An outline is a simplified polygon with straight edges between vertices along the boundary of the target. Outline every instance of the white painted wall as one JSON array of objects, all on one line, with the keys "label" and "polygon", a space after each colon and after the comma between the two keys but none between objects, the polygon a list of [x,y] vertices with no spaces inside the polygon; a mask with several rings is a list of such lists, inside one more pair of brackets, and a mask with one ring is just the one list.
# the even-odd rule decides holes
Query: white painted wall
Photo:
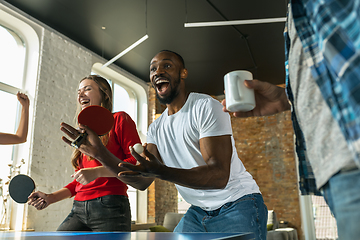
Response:
[{"label": "white painted wall", "polygon": [[[62,121],[73,124],[76,111],[76,97],[79,81],[84,77],[90,74],[93,63],[91,53],[81,48],[54,32],[45,29],[42,44],[38,82],[36,92],[35,112],[33,142],[32,161],[30,165],[30,174],[36,183],[38,190],[48,193],[58,190],[64,186],[72,180],[71,175],[74,171],[70,163],[70,158],[72,149],[65,144],[61,139],[63,135],[59,128]],[[72,198],[49,206],[46,210],[38,211],[34,207],[28,208],[27,223],[27,228],[35,229],[37,231],[55,231],[58,226],[70,211],[72,204]]]}]

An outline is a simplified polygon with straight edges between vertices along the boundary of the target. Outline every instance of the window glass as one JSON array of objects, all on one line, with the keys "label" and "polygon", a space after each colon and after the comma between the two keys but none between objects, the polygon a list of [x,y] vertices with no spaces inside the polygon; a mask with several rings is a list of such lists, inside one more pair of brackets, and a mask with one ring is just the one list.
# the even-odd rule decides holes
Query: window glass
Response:
[{"label": "window glass", "polygon": [[317,240],[326,239],[334,239],[334,240],[338,238],[336,221],[324,199],[322,196],[311,196],[313,208],[314,220],[316,238]]},{"label": "window glass", "polygon": [[[0,25],[0,71],[1,75],[0,80],[0,114],[0,132],[15,134],[20,116],[20,110],[21,106],[18,102],[16,95],[17,92],[22,90],[24,78],[25,48],[23,43],[19,36],[10,30]],[[4,197],[6,195],[8,184],[11,176],[10,167],[16,159],[15,154],[16,145],[0,145],[1,160],[0,163],[0,178],[1,190]],[[4,201],[4,203],[0,205],[0,211],[2,214],[2,220],[0,224],[3,229],[7,229],[9,226],[9,217],[10,209],[8,204],[9,202]]]},{"label": "window glass", "polygon": [[130,100],[129,95],[125,89],[119,85],[118,84],[114,84],[113,93],[114,91],[113,103],[114,101],[114,106],[113,108],[114,112],[123,111],[127,112],[127,113],[131,112],[130,109]]},{"label": "window glass", "polygon": [[[12,32],[12,31],[0,26],[0,69],[1,75],[0,82],[0,103],[1,101],[0,110],[1,115],[0,122],[0,132],[9,133],[15,133],[16,127],[17,126],[16,122],[19,117],[18,115],[18,101],[16,95],[17,89],[20,90],[22,86],[23,78],[23,72],[25,57],[25,49],[19,36]],[[13,145],[0,145],[1,158],[0,165],[0,178],[6,179],[9,174],[9,169],[8,164],[11,163],[13,155]],[[8,85],[13,86],[11,87],[6,86]],[[1,84],[2,83],[7,84],[5,85]]]},{"label": "window glass", "polygon": [[[113,112],[123,111],[130,115],[133,120],[134,120],[134,116],[133,116],[136,109],[134,109],[134,105],[131,104],[130,96],[126,90],[118,84],[114,83],[113,86]],[[133,188],[130,186],[128,186],[128,190],[127,192],[129,199],[131,210],[132,221],[136,223],[137,217],[137,190]]]},{"label": "window glass", "polygon": [[[0,102],[3,104],[0,104],[0,111],[1,115],[0,120],[0,132],[7,133],[15,133],[18,101],[16,96],[5,92],[0,90]],[[5,179],[10,173],[8,165],[12,160],[13,145],[0,145],[1,158],[0,165],[0,178]]]},{"label": "window glass", "polygon": [[134,188],[130,186],[128,186],[128,192],[127,190],[128,198],[130,203],[131,215],[131,219],[133,223],[136,223],[137,221],[137,190]]},{"label": "window glass", "polygon": [[[134,114],[136,110],[136,106],[133,105],[135,104],[131,104],[131,100],[129,95],[127,91],[121,86],[108,79],[103,76],[101,77],[106,78],[112,88],[113,94],[113,112],[116,112],[123,111],[130,115],[130,116],[134,121]],[[133,223],[137,222],[137,191],[134,187],[128,186],[128,190],[127,192],[130,204],[131,214],[132,219],[131,219]],[[96,74],[101,76],[101,75],[94,72],[90,73],[92,74]]]},{"label": "window glass", "polygon": [[0,26],[0,67],[1,77],[0,81],[8,85],[18,88],[22,88],[23,76],[24,65],[25,57],[25,49],[24,45],[19,36],[12,32],[12,31]]},{"label": "window glass", "polygon": [[130,115],[130,116],[136,123],[136,110],[137,112],[136,104],[134,104],[134,100],[132,100],[127,90],[121,86],[117,84],[114,84],[113,89],[114,94],[113,99],[113,110],[114,112],[123,111]]}]

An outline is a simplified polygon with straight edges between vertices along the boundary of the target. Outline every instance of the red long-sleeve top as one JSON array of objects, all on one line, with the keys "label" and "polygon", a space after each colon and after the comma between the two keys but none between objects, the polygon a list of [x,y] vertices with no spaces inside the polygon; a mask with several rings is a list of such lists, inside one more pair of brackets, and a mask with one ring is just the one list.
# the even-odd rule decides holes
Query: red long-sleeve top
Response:
[{"label": "red long-sleeve top", "polygon": [[[136,163],[136,159],[130,154],[129,147],[141,142],[134,122],[128,114],[124,112],[118,112],[113,114],[114,116],[114,125],[111,131],[108,143],[106,147],[112,153],[121,160],[134,164]],[[115,177],[100,177],[85,185],[83,185],[74,180],[64,187],[69,189],[72,195],[75,196],[74,200],[81,201],[89,200],[108,195],[123,195],[127,196],[127,185],[122,182]],[[77,170],[84,168],[89,168],[103,166],[100,162],[94,159],[89,161],[87,156],[83,154],[79,158],[79,166]]]}]

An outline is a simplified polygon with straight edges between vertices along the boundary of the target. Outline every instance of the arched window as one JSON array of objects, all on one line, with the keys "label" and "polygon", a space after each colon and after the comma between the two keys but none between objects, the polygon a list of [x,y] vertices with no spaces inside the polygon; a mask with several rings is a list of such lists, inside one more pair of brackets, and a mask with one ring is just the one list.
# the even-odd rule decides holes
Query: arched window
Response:
[{"label": "arched window", "polygon": [[0,198],[0,216],[1,218],[0,227],[4,229],[10,229],[21,230],[24,213],[24,206],[20,205],[12,204],[9,198],[7,184],[12,176],[19,173],[28,174],[28,164],[30,161],[31,142],[33,109],[37,75],[39,51],[39,39],[33,27],[29,25],[27,19],[18,15],[13,11],[1,5],[0,14],[0,101],[0,111],[1,115],[0,122],[0,132],[15,133],[20,119],[21,111],[21,107],[15,94],[19,91],[27,94],[30,100],[28,137],[26,143],[15,145],[0,145],[1,158],[0,165],[0,175],[1,181],[0,185],[1,191]]},{"label": "arched window", "polygon": [[[146,136],[148,121],[148,113],[147,115],[148,107],[147,84],[133,76],[127,73],[120,73],[111,69],[108,67],[102,69],[102,64],[96,63],[93,67],[92,72],[103,77],[108,80],[113,90],[113,112],[124,111],[129,114],[136,124],[139,135],[143,144],[146,142]],[[131,209],[132,221],[138,223],[147,223],[147,191],[139,191],[129,186],[127,193],[128,193]]]},{"label": "arched window", "polygon": [[23,88],[23,79],[25,56],[25,45],[20,36],[11,30],[5,27],[0,25],[0,54],[1,52],[0,59],[0,69],[1,75],[0,82],[19,89]]},{"label": "arched window", "polygon": [[[0,71],[1,75],[0,80],[0,110],[1,114],[0,123],[0,132],[11,133],[15,133],[20,117],[21,106],[18,102],[16,95],[17,91],[25,92],[23,88],[25,53],[25,45],[20,36],[11,30],[5,27],[0,25]],[[14,161],[16,153],[16,148],[12,145],[0,145],[1,158],[0,165],[0,169],[1,187],[3,191],[3,196],[6,191],[5,189],[13,171],[17,171]],[[5,201],[0,207],[2,223],[1,224],[3,227],[8,228],[9,222],[8,220],[9,216],[7,201]],[[16,168],[8,168],[12,164]]]}]

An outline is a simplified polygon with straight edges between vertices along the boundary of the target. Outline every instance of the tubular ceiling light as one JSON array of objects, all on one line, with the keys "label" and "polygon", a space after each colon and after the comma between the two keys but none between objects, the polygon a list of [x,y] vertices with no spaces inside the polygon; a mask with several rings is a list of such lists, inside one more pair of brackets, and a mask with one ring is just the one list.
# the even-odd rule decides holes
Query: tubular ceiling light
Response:
[{"label": "tubular ceiling light", "polygon": [[140,44],[148,38],[148,35],[147,34],[141,38],[130,46],[120,53],[103,65],[102,68],[105,67],[106,67],[124,55]]},{"label": "tubular ceiling light", "polygon": [[184,27],[202,27],[219,26],[236,25],[255,24],[267,23],[284,22],[286,21],[286,17],[282,17],[280,18],[273,18],[261,19],[245,20],[225,21],[206,22],[186,23],[185,22]]}]

